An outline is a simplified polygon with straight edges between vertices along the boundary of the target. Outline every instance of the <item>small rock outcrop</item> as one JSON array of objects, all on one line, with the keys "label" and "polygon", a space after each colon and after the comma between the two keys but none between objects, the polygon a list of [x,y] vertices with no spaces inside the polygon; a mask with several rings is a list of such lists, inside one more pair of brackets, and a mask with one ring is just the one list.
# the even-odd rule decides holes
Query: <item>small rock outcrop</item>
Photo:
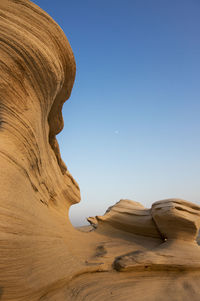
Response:
[{"label": "small rock outcrop", "polygon": [[140,251],[127,254],[116,259],[114,263],[116,270],[121,271],[127,271],[139,269],[158,270],[196,270],[200,268],[200,256],[199,247],[197,243],[197,237],[199,232],[200,222],[200,207],[196,205],[186,201],[178,199],[169,199],[157,202],[152,205],[151,212],[152,219],[155,223],[163,241],[159,246],[157,246],[150,251]]},{"label": "small rock outcrop", "polygon": [[151,213],[154,220],[159,230],[163,237],[167,240],[181,240],[189,242],[196,243],[196,239],[199,232],[200,222],[200,207],[196,205],[186,201],[177,199],[171,199],[157,202],[152,205]]},{"label": "small rock outcrop", "polygon": [[[105,214],[102,216],[95,216],[95,220],[100,228],[102,224],[106,223],[117,229],[123,230],[131,233],[139,235],[152,237],[159,238],[161,237],[159,232],[157,229],[156,225],[153,220],[151,214],[151,210],[143,207],[140,203],[129,200],[121,200],[113,206],[109,207]],[[94,224],[94,218],[89,218],[88,221]]]}]

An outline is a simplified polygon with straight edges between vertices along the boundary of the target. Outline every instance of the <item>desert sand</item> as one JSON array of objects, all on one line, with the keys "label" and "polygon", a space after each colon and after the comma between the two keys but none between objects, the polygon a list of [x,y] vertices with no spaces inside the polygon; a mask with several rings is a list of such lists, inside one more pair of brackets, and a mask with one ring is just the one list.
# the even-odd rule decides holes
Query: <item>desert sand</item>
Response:
[{"label": "desert sand", "polygon": [[158,301],[200,300],[200,251],[197,239],[200,223],[200,207],[184,200],[172,199],[155,202],[149,210],[138,203],[130,200],[121,200],[107,210],[104,216],[96,216],[88,218],[92,226],[84,232],[73,227],[68,218],[69,207],[81,201],[79,186],[69,172],[61,157],[56,136],[63,128],[62,105],[70,96],[76,74],[76,65],[72,50],[64,33],[51,17],[36,5],[28,0],[1,0],[0,7],[0,169],[0,300],[5,301],[71,301],[75,300]]}]

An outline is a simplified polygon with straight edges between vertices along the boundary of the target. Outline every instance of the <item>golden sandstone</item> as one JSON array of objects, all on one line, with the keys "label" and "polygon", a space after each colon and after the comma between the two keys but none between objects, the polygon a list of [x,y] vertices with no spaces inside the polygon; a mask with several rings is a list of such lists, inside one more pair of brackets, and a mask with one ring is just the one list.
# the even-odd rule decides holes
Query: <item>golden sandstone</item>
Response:
[{"label": "golden sandstone", "polygon": [[79,186],[70,174],[61,158],[56,135],[63,129],[62,105],[70,96],[75,76],[76,67],[72,50],[62,30],[43,10],[28,0],[1,0],[0,5],[0,173],[0,297],[1,301],[37,301],[110,300],[133,301],[200,300],[200,251],[197,241],[200,219],[200,207],[182,200],[172,199],[154,203],[151,209],[147,209],[138,203],[128,200],[122,200],[108,210],[104,216],[88,218],[92,225],[90,232],[80,232],[71,225],[68,216],[69,207],[80,201]]}]

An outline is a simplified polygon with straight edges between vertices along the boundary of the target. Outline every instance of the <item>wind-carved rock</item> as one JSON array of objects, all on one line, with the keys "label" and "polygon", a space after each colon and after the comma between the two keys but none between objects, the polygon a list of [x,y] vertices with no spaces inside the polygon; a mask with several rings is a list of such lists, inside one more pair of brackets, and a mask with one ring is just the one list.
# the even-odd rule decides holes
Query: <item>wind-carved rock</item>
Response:
[{"label": "wind-carved rock", "polygon": [[102,216],[96,216],[95,220],[91,217],[87,219],[91,224],[91,225],[95,224],[96,219],[96,228],[98,223],[99,227],[105,223],[110,225],[114,228],[126,231],[134,234],[151,237],[160,238],[160,234],[152,218],[150,209],[144,208],[140,203],[129,200],[121,200],[113,206],[109,207],[105,214]]},{"label": "wind-carved rock", "polygon": [[151,213],[154,220],[159,230],[163,237],[167,240],[181,240],[185,241],[189,243],[196,243],[196,239],[199,231],[200,223],[200,207],[196,205],[186,201],[177,199],[168,199],[170,200],[158,201],[152,205]]},{"label": "wind-carved rock", "polygon": [[0,5],[0,192],[0,299],[4,301],[32,301],[115,300],[173,300],[176,295],[182,300],[199,300],[200,284],[199,259],[199,247],[195,241],[199,226],[199,206],[180,200],[167,200],[153,204],[152,209],[147,209],[138,203],[128,200],[122,200],[110,208],[104,216],[89,219],[96,229],[87,233],[76,230],[69,221],[68,214],[70,206],[80,201],[80,193],[78,185],[70,174],[61,158],[56,135],[63,129],[62,108],[63,104],[70,96],[75,76],[75,62],[72,50],[62,30],[45,12],[28,0],[1,0]]},{"label": "wind-carved rock", "polygon": [[152,220],[154,221],[157,228],[163,241],[160,245],[150,251],[145,252],[141,251],[135,252],[121,256],[115,260],[114,265],[117,270],[122,271],[127,271],[139,269],[160,270],[158,269],[165,270],[196,270],[200,268],[200,250],[196,240],[199,232],[200,222],[200,207],[187,201],[176,199],[169,199],[154,203],[151,210]]}]

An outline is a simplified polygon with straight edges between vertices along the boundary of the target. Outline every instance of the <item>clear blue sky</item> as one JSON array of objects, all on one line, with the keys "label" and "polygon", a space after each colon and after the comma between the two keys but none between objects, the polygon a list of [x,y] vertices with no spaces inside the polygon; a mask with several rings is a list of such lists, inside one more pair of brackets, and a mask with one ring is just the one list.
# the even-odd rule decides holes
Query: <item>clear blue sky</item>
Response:
[{"label": "clear blue sky", "polygon": [[69,170],[80,185],[82,200],[80,204],[72,207],[70,214],[72,222],[76,225],[84,224],[85,217],[92,215],[101,215],[111,205],[123,197],[137,201],[148,207],[155,201],[166,198],[177,197],[200,204],[200,38],[200,0],[78,0],[74,1],[60,0],[35,0],[34,2],[50,14],[63,29],[72,47],[77,65],[76,81],[70,100],[64,105],[63,114],[66,126],[58,138],[62,156]]}]

